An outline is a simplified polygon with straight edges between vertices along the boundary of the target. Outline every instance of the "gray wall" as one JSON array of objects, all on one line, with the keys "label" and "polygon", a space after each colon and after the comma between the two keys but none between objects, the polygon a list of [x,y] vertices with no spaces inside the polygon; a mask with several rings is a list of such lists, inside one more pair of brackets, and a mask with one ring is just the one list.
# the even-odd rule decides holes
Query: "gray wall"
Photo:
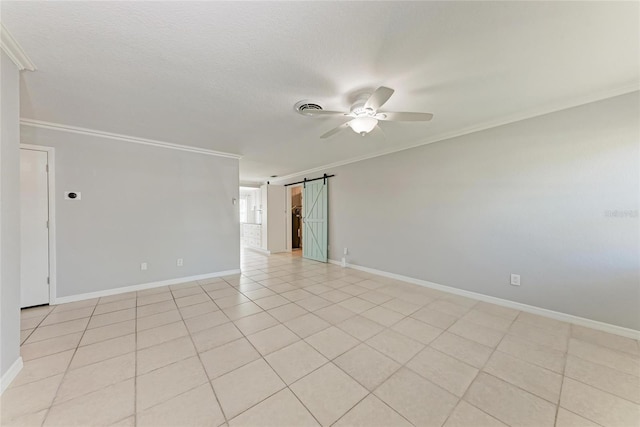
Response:
[{"label": "gray wall", "polygon": [[0,61],[0,203],[0,375],[4,375],[19,356],[20,324],[20,246],[19,189],[20,185],[19,166],[19,73],[14,63],[2,51]]},{"label": "gray wall", "polygon": [[[238,160],[136,144],[89,136],[23,126],[21,138],[23,143],[55,147],[57,260],[57,296],[62,297],[182,277],[239,269],[239,229],[238,206],[232,204],[232,198],[238,198]],[[64,191],[79,191],[83,195],[80,201],[64,200]],[[177,258],[184,258],[184,267],[176,267]],[[141,271],[140,262],[148,262],[148,271]]]},{"label": "gray wall", "polygon": [[[344,246],[350,249],[347,262],[634,329],[640,329],[639,200],[639,96],[637,92],[606,100],[324,171],[337,175],[329,181],[329,233],[330,259],[340,260]],[[521,287],[509,286],[510,273],[521,274]],[[623,217],[609,216],[610,211],[620,211]]]}]

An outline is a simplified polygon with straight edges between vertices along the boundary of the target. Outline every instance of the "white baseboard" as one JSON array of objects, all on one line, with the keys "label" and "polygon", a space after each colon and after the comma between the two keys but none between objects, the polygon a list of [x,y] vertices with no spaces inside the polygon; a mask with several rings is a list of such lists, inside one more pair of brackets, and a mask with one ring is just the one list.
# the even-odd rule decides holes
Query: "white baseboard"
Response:
[{"label": "white baseboard", "polygon": [[5,373],[0,379],[0,394],[4,393],[4,392],[16,377],[23,367],[23,362],[22,357],[18,357],[18,358]]},{"label": "white baseboard", "polygon": [[78,301],[114,295],[124,293],[171,285],[197,280],[200,280],[217,277],[227,276],[241,273],[240,269],[197,275],[141,284],[122,287],[99,291],[81,294],[63,297],[58,297],[50,304],[54,305]]},{"label": "white baseboard", "polygon": [[270,255],[271,255],[271,251],[263,249],[258,247],[251,246],[247,246],[244,248],[249,249],[263,254]]},{"label": "white baseboard", "polygon": [[[630,338],[638,340],[640,337],[640,331],[585,318],[551,310],[499,298],[440,284],[410,277],[347,263],[346,267],[378,275],[445,292],[470,298],[529,313],[594,329]],[[328,260],[332,264],[342,266],[342,262],[335,260]]]}]

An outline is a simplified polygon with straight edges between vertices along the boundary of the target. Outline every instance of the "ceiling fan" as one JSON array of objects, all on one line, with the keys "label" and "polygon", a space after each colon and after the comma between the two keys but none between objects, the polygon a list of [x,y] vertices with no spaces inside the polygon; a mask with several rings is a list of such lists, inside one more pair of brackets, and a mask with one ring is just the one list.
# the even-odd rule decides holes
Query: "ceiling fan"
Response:
[{"label": "ceiling fan", "polygon": [[341,116],[352,117],[353,119],[331,130],[320,136],[321,139],[326,139],[347,128],[351,128],[355,132],[363,136],[371,132],[374,128],[378,127],[378,121],[429,121],[433,118],[433,114],[429,113],[409,112],[381,112],[377,110],[385,104],[394,92],[394,90],[383,86],[375,90],[370,96],[366,94],[357,99],[351,107],[350,112],[346,113],[337,111],[330,111],[312,108],[298,110],[301,114],[312,117],[329,116]]}]

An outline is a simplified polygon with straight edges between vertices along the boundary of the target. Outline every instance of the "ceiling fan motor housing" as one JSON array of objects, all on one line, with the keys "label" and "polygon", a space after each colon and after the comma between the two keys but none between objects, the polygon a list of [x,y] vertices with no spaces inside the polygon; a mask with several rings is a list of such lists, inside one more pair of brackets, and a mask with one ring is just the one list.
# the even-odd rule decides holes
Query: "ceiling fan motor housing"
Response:
[{"label": "ceiling fan motor housing", "polygon": [[352,115],[357,116],[374,116],[376,112],[370,108],[365,108],[366,103],[370,96],[370,94],[366,93],[359,96],[357,100],[352,104],[350,111]]}]

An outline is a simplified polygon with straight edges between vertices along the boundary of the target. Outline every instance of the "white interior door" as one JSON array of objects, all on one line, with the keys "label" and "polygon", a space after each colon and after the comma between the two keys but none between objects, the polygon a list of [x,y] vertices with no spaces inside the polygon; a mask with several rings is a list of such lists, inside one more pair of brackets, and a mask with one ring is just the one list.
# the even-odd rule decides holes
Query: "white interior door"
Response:
[{"label": "white interior door", "polygon": [[21,231],[21,307],[27,307],[49,303],[49,242],[48,223],[49,219],[48,204],[48,152],[28,149],[21,149],[20,165]]}]

